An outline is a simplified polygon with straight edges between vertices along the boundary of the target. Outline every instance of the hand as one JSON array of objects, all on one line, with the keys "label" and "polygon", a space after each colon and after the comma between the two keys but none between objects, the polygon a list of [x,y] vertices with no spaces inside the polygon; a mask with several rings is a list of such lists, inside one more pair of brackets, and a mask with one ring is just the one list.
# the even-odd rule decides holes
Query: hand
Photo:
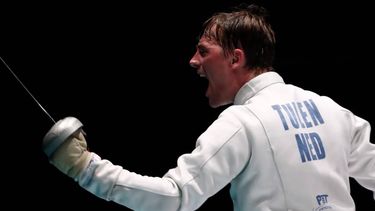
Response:
[{"label": "hand", "polygon": [[72,178],[77,179],[81,171],[86,168],[91,158],[91,154],[87,151],[87,143],[83,134],[82,127],[82,123],[77,119],[73,117],[67,117],[61,120],[60,120],[48,131],[43,140],[43,149],[51,163],[62,172]]}]

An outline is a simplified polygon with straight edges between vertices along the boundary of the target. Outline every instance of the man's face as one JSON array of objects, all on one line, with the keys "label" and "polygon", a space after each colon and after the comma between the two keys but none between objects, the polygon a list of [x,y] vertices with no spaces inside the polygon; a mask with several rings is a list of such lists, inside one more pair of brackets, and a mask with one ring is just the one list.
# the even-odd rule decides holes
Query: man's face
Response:
[{"label": "man's face", "polygon": [[234,97],[235,93],[233,93],[233,72],[231,66],[231,59],[225,57],[222,47],[218,45],[215,41],[202,37],[197,44],[196,51],[190,61],[190,65],[194,68],[196,68],[197,73],[202,77],[206,77],[208,81],[208,87],[206,93],[206,97],[208,97],[210,106],[214,108],[220,106],[228,104],[233,102]]}]

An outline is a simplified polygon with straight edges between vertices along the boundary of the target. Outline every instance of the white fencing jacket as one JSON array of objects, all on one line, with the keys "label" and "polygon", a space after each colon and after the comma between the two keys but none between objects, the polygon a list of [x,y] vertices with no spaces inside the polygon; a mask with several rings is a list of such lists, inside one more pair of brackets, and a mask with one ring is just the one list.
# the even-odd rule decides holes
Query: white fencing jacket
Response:
[{"label": "white fencing jacket", "polygon": [[327,97],[323,97],[292,85],[285,84],[282,78],[275,72],[266,72],[252,79],[241,88],[235,98],[234,104],[222,112],[218,117],[197,140],[195,149],[190,154],[184,154],[178,158],[177,167],[169,170],[162,178],[145,176],[128,171],[93,153],[91,162],[78,179],[79,185],[101,198],[116,202],[134,210],[167,211],[185,211],[196,210],[211,196],[230,183],[231,187],[230,191],[235,211],[277,211],[294,210],[298,211],[325,210],[355,211],[355,207],[350,191],[349,177],[353,177],[365,188],[375,191],[375,145],[370,142],[370,126],[368,122],[356,116]]}]

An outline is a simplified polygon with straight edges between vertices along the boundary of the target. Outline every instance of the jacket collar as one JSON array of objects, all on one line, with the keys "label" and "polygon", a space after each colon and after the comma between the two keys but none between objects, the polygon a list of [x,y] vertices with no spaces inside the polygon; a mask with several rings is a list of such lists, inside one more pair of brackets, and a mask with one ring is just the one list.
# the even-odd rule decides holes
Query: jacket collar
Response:
[{"label": "jacket collar", "polygon": [[268,86],[269,86],[276,83],[284,83],[284,81],[281,76],[277,73],[272,71],[268,72],[266,72],[259,75],[250,80],[241,87],[237,93],[234,100],[234,105],[242,105],[246,103],[249,99],[255,95],[260,91]]}]

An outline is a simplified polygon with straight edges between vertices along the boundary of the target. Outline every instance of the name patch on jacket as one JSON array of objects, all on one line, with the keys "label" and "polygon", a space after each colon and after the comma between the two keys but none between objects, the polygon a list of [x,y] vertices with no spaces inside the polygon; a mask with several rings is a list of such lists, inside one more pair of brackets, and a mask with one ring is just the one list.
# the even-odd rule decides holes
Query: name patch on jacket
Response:
[{"label": "name patch on jacket", "polygon": [[[287,131],[291,128],[299,129],[302,128],[311,128],[325,123],[318,108],[312,99],[303,101],[299,102],[294,102],[283,104],[278,104],[272,105],[272,109],[275,110],[280,118],[284,131]],[[309,133],[299,133],[295,134],[295,136],[297,147],[300,153],[302,163],[303,162],[324,159],[325,157],[325,151],[323,142],[317,132],[311,132]]]}]

